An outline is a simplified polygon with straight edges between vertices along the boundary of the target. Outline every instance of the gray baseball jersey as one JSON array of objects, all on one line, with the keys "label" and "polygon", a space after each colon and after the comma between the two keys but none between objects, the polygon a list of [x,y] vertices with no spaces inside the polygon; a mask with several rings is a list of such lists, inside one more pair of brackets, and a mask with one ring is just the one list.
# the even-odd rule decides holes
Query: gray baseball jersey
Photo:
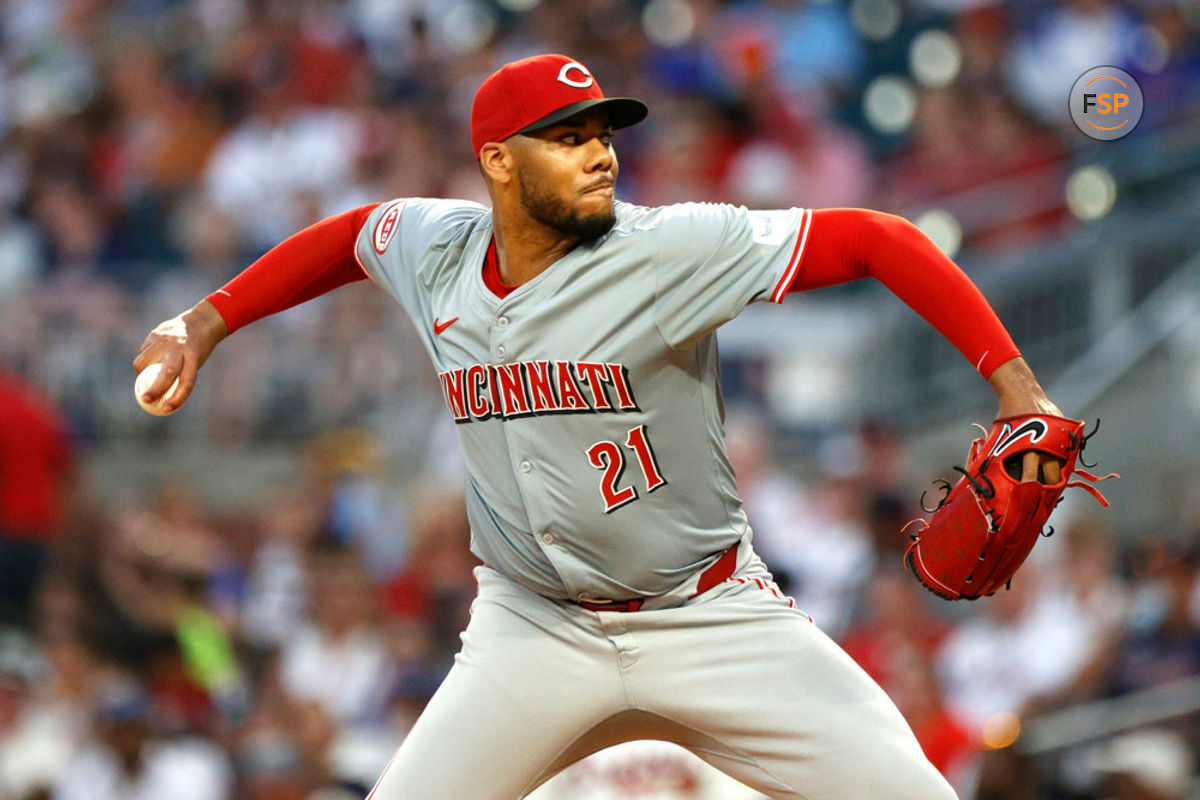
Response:
[{"label": "gray baseball jersey", "polygon": [[466,495],[474,553],[488,565],[535,592],[554,599],[630,599],[664,594],[704,567],[748,532],[725,449],[715,329],[755,300],[781,300],[803,259],[811,216],[810,210],[751,211],[729,205],[695,204],[649,208],[617,202],[615,226],[603,238],[580,245],[502,300],[485,285],[481,270],[493,233],[492,211],[472,202],[413,198],[394,200],[375,209],[358,235],[357,256],[367,273],[399,301],[416,325],[436,369],[448,410],[456,422],[467,473]]}]

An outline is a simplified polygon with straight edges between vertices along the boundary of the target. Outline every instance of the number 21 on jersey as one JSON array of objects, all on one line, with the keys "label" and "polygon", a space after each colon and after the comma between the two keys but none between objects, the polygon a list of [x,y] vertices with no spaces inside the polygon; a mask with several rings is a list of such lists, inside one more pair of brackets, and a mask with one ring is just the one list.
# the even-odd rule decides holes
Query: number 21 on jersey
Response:
[{"label": "number 21 on jersey", "polygon": [[[605,508],[605,513],[609,513],[637,499],[639,494],[633,484],[618,488],[625,466],[625,452],[615,441],[605,440],[591,445],[587,451],[589,462],[593,467],[603,472],[599,489]],[[667,483],[660,470],[646,432],[646,427],[643,423],[629,430],[624,443],[625,447],[633,452],[642,471],[647,493],[654,491]]]}]

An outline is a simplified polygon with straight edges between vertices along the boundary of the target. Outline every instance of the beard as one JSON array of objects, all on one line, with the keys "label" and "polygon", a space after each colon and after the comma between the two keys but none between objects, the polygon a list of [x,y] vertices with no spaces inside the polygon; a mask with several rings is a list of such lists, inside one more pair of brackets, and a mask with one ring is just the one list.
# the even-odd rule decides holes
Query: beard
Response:
[{"label": "beard", "polygon": [[538,222],[563,234],[585,241],[597,239],[607,233],[615,223],[615,210],[611,205],[607,211],[584,215],[568,207],[566,202],[536,180],[525,167],[519,166],[518,173],[520,184],[520,198],[522,205],[529,215]]}]

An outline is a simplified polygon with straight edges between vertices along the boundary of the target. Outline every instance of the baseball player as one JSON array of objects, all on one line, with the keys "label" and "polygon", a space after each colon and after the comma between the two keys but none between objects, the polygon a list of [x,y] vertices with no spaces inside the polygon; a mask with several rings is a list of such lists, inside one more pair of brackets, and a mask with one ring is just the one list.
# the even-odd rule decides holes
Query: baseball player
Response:
[{"label": "baseball player", "polygon": [[[185,403],[204,361],[223,337],[250,323],[351,281],[367,278],[392,295],[412,319],[433,363],[464,454],[472,549],[485,566],[477,567],[478,594],[456,663],[371,792],[376,800],[508,800],[525,795],[564,767],[606,746],[631,739],[662,739],[680,744],[736,779],[772,797],[799,800],[943,800],[954,797],[887,696],[776,585],[754,550],[724,446],[715,330],[753,301],[781,302],[788,293],[871,276],[881,281],[953,342],[997,392],[1001,414],[1057,413],[984,298],[957,267],[907,220],[863,209],[753,211],[715,203],[643,208],[614,199],[618,168],[612,132],[643,120],[648,108],[636,99],[607,97],[583,63],[550,53],[507,64],[483,82],[474,99],[470,135],[493,208],[458,200],[404,198],[345,212],[289,237],[208,298],[150,333],[133,363],[137,371],[158,363],[163,371],[141,398],[171,411]],[[1056,470],[1055,462],[1031,451],[1023,463],[1025,476]]]}]

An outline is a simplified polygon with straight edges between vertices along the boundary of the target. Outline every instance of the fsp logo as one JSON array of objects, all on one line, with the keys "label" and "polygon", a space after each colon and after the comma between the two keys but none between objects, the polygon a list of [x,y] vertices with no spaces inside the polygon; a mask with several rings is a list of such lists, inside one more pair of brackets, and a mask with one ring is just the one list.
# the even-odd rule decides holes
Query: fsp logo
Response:
[{"label": "fsp logo", "polygon": [[[563,65],[557,78],[558,81],[573,88],[585,89],[591,87],[595,82],[593,77],[582,64],[572,61]],[[580,78],[571,78],[572,73],[577,73],[583,77]]]},{"label": "fsp logo", "polygon": [[[1103,92],[1101,93],[1084,93],[1083,98],[1083,114],[1088,114],[1090,108],[1096,108],[1099,114],[1119,114],[1121,107],[1129,104],[1129,95],[1121,92]],[[1092,80],[1089,85],[1101,80],[1113,80],[1126,87],[1124,82],[1113,76],[1102,76]],[[1096,125],[1097,129],[1106,130],[1116,129],[1128,123],[1128,119],[1111,128],[1102,128]]]},{"label": "fsp logo", "polygon": [[1143,109],[1143,98],[1140,87],[1129,73],[1117,67],[1101,66],[1089,70],[1077,79],[1071,91],[1070,100],[1070,114],[1077,127],[1090,137],[1101,140],[1114,140],[1127,135],[1139,122]]}]

